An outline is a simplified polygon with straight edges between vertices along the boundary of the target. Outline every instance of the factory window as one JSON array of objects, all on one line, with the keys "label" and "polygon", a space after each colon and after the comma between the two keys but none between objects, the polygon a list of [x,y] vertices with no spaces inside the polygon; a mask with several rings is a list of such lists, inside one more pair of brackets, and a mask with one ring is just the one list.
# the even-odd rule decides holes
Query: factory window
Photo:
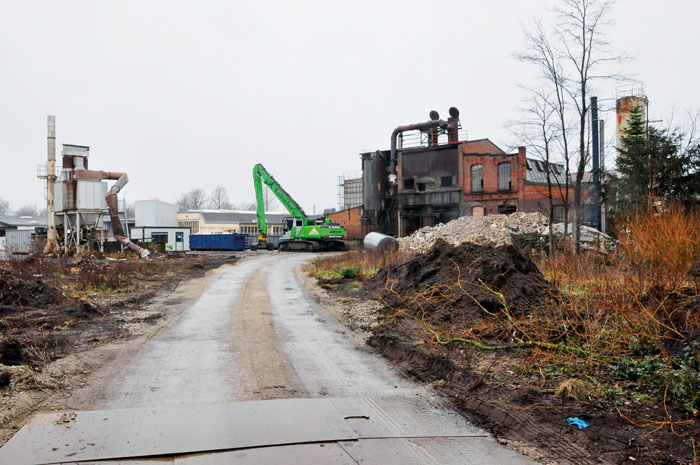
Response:
[{"label": "factory window", "polygon": [[422,192],[425,191],[426,191],[427,185],[427,183],[418,183],[418,191]]},{"label": "factory window", "polygon": [[441,187],[448,187],[452,186],[452,182],[453,180],[452,176],[442,176],[441,179]]},{"label": "factory window", "polygon": [[178,221],[178,227],[189,227],[191,230],[191,234],[195,234],[200,231],[199,230],[199,221],[194,220],[196,221]]},{"label": "factory window", "polygon": [[565,212],[564,205],[555,205],[553,209],[553,221],[556,223],[564,222],[565,216]]},{"label": "factory window", "polygon": [[484,184],[483,175],[483,165],[473,165],[471,168],[471,192],[479,192],[483,191],[483,182]]},{"label": "factory window", "polygon": [[153,242],[167,243],[168,241],[168,233],[166,232],[151,232],[151,238]]},{"label": "factory window", "polygon": [[414,180],[415,179],[404,179],[403,182],[403,188],[406,189],[415,189]]},{"label": "factory window", "polygon": [[506,162],[498,164],[498,190],[511,190],[511,166],[510,162]]}]

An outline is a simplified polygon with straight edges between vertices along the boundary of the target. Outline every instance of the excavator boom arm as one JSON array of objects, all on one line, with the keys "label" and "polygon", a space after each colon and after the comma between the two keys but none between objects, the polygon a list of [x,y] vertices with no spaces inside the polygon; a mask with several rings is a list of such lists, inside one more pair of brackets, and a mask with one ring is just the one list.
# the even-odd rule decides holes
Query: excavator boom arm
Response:
[{"label": "excavator boom arm", "polygon": [[257,219],[258,231],[260,235],[266,236],[267,232],[264,201],[262,187],[262,183],[268,186],[289,213],[296,218],[302,219],[304,225],[308,225],[308,218],[300,205],[291,197],[265,168],[262,164],[256,164],[253,170],[253,175],[257,206]]}]

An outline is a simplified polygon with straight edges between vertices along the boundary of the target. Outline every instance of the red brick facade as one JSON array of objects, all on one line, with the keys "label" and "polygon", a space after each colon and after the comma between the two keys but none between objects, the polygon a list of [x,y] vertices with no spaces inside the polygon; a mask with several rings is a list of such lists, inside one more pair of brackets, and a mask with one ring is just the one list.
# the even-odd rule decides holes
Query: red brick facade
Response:
[{"label": "red brick facade", "polygon": [[355,240],[362,239],[361,228],[361,207],[357,207],[348,209],[326,215],[326,216],[344,227],[346,231],[346,239],[351,240]]},{"label": "red brick facade", "polygon": [[[473,153],[468,142],[461,147],[462,159],[461,185],[463,194],[462,205],[462,215],[472,215],[475,210],[480,211],[483,207],[485,214],[499,214],[499,208],[515,207],[515,211],[530,212],[540,211],[547,215],[549,209],[548,190],[547,185],[530,183],[526,181],[526,147],[519,147],[518,152],[513,154],[506,154],[492,143],[489,152]],[[498,166],[503,163],[510,163],[511,183],[510,189],[499,189],[498,180]],[[472,166],[479,165],[483,167],[483,190],[473,190],[471,180]],[[563,199],[565,195],[565,189],[554,184],[552,188],[553,205],[563,205]],[[573,200],[573,189],[569,187],[569,198]],[[483,142],[479,149],[489,149]]]}]

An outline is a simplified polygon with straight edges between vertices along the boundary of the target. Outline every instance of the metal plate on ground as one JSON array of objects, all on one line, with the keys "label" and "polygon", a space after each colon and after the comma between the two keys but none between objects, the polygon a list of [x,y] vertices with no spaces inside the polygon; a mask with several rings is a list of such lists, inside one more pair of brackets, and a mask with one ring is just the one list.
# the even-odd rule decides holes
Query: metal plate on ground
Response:
[{"label": "metal plate on ground", "polygon": [[144,409],[62,412],[37,415],[0,450],[0,463],[19,465],[38,465],[95,460],[181,455],[191,453],[267,446],[357,439],[357,435],[348,425],[329,399],[287,399],[220,404],[182,405]]},{"label": "metal plate on ground", "polygon": [[362,439],[350,442],[339,442],[345,451],[358,463],[365,465],[437,465],[458,464],[481,465],[537,465],[533,461],[501,446],[493,438],[483,437],[430,437],[423,438]]},{"label": "metal plate on ground", "polygon": [[472,425],[462,416],[450,409],[439,406],[431,407],[423,400],[398,397],[389,398],[337,398],[331,399],[332,403],[343,416],[360,438],[393,438],[420,437],[471,437],[483,437],[488,435],[485,431]]},{"label": "metal plate on ground", "polygon": [[340,465],[358,465],[337,443],[326,443],[324,444],[309,444],[272,447],[226,452],[221,452],[195,456],[191,456],[175,459],[174,465],[307,465],[317,464]]}]

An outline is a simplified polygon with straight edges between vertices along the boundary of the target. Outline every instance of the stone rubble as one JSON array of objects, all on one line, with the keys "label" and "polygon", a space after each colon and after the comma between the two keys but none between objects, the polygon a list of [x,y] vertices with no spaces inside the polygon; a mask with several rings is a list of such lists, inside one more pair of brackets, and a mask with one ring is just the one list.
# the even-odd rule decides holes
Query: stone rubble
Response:
[{"label": "stone rubble", "polygon": [[[499,246],[512,243],[510,235],[529,233],[548,234],[548,221],[546,216],[539,212],[531,213],[517,212],[509,215],[489,215],[481,217],[464,216],[443,224],[419,229],[409,236],[398,238],[401,250],[424,252],[430,249],[439,237],[452,245],[457,245],[467,242],[483,245]],[[605,234],[587,226],[581,226],[581,247],[588,249],[607,251],[614,247],[615,241]],[[553,227],[553,233],[559,236],[563,235],[564,223],[555,223]],[[572,237],[572,225],[569,223],[568,235]]]},{"label": "stone rubble", "polygon": [[511,243],[510,234],[537,233],[545,233],[548,223],[547,218],[539,212],[531,213],[517,212],[509,215],[488,215],[480,217],[464,216],[443,224],[442,223],[432,227],[424,227],[416,231],[412,235],[398,239],[401,249],[424,252],[431,248],[437,239],[440,238],[453,245],[458,245],[465,242],[469,242],[481,245],[488,245],[497,246]]}]

